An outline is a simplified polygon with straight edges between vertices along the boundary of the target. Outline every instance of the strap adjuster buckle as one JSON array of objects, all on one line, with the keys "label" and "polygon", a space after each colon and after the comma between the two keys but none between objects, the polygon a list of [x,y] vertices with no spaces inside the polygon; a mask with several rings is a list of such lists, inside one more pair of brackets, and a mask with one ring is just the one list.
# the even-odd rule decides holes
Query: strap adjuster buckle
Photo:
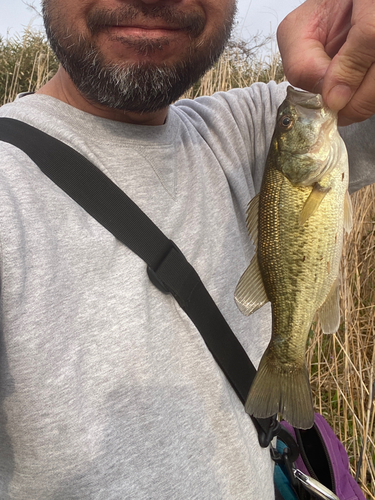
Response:
[{"label": "strap adjuster buckle", "polygon": [[147,273],[149,278],[153,285],[157,288],[164,294],[168,294],[173,293],[164,282],[159,278],[158,273],[159,268],[165,260],[169,257],[172,250],[175,250],[185,259],[181,251],[173,241],[169,240],[170,245],[168,249],[162,258],[157,264],[154,269],[150,267],[150,265],[147,266]]}]

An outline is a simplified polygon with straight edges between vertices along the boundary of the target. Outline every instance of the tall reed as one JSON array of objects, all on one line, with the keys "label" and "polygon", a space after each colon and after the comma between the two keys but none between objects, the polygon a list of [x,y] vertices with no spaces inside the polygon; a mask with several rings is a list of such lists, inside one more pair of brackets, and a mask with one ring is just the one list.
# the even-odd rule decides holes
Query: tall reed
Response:
[{"label": "tall reed", "polygon": [[58,64],[42,33],[26,29],[22,37],[17,36],[11,39],[3,38],[0,37],[0,105],[13,101],[18,93],[23,92],[32,92],[39,88],[48,81],[57,69]]}]

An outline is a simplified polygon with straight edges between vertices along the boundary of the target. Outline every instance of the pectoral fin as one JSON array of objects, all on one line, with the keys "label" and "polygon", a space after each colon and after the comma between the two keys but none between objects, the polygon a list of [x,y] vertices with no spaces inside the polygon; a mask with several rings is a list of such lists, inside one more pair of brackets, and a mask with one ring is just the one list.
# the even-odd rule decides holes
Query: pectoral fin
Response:
[{"label": "pectoral fin", "polygon": [[255,255],[250,264],[239,280],[235,292],[235,301],[240,311],[247,316],[253,313],[267,302],[268,302],[268,298],[264,286],[258,263],[257,255]]},{"label": "pectoral fin", "polygon": [[353,211],[351,199],[348,191],[347,191],[345,196],[344,207],[344,227],[346,231],[346,232],[350,233],[351,230],[353,225]]},{"label": "pectoral fin", "polygon": [[339,291],[339,279],[337,278],[333,284],[329,293],[325,301],[319,310],[318,313],[321,325],[323,332],[327,334],[334,333],[338,330],[340,323],[340,311],[339,300],[340,296]]},{"label": "pectoral fin", "polygon": [[250,200],[247,210],[247,214],[246,223],[249,234],[251,239],[255,246],[257,246],[258,238],[258,221],[259,199],[259,194]]},{"label": "pectoral fin", "polygon": [[311,192],[304,205],[299,218],[299,224],[302,226],[311,216],[319,207],[326,194],[330,191],[331,187],[322,187],[319,183],[315,183],[315,184]]}]

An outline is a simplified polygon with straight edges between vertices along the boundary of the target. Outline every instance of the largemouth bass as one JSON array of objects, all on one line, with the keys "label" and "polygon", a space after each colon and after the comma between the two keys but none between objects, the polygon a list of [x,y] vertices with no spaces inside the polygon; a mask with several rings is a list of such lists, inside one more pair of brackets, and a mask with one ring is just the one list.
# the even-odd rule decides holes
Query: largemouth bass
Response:
[{"label": "largemouth bass", "polygon": [[259,418],[268,417],[278,413],[294,427],[305,429],[313,425],[314,415],[308,370],[305,359],[306,343],[314,316],[318,312],[323,331],[328,334],[337,331],[340,322],[338,273],[342,250],[344,228],[349,232],[352,224],[352,212],[350,198],[347,191],[349,178],[346,148],[337,130],[336,116],[324,105],[321,95],[288,88],[286,99],[278,109],[276,125],[268,155],[261,191],[250,203],[247,212],[247,223],[249,234],[257,249],[249,266],[240,279],[235,292],[235,300],[242,313],[248,316],[270,300],[272,308],[272,338],[260,362],[257,374],[246,401],[246,412]]}]

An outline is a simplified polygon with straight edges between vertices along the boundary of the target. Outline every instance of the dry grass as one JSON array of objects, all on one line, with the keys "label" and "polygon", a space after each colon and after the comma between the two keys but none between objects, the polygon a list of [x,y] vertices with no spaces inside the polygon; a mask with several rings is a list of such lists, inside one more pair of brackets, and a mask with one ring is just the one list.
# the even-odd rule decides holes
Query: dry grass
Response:
[{"label": "dry grass", "polygon": [[281,60],[279,54],[274,54],[268,57],[255,56],[255,59],[244,60],[242,51],[237,53],[233,48],[230,54],[226,53],[221,57],[216,65],[206,73],[199,83],[191,88],[183,97],[194,98],[201,95],[211,95],[215,92],[220,91],[226,91],[232,88],[243,88],[259,81],[266,82],[273,80],[277,82],[284,80],[284,75],[282,69]]},{"label": "dry grass", "polygon": [[57,63],[53,54],[46,42],[43,34],[26,29],[22,37],[17,37],[10,39],[4,39],[0,38],[0,105],[13,101],[19,92],[32,92],[38,89],[48,81],[57,69]]},{"label": "dry grass", "polygon": [[[339,332],[332,336],[324,336],[317,325],[316,332],[311,338],[307,357],[311,365],[311,377],[316,409],[324,415],[344,444],[348,452],[353,473],[358,479],[368,500],[375,500],[375,406],[374,402],[375,386],[375,185],[363,189],[352,196],[354,208],[354,228],[346,239],[342,267],[342,295],[341,302],[343,322]],[[10,46],[3,42],[0,54],[0,78],[0,103],[12,101],[18,92],[36,90],[51,76],[57,65],[50,51],[37,35],[27,34]],[[280,60],[276,53],[265,59],[240,46],[238,53],[233,45],[230,53],[225,53],[216,66],[207,73],[184,97],[193,97],[250,85],[257,81],[281,81],[283,77]]]}]

